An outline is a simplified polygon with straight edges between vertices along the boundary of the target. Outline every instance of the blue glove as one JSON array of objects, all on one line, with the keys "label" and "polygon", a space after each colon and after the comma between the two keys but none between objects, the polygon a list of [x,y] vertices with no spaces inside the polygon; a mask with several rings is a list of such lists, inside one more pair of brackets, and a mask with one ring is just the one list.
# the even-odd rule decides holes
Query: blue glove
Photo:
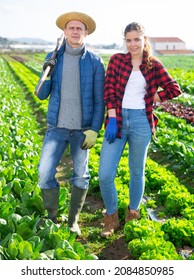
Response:
[{"label": "blue glove", "polygon": [[109,143],[110,144],[114,142],[115,141],[118,130],[116,119],[116,117],[110,117],[106,128],[105,137],[106,139]]}]

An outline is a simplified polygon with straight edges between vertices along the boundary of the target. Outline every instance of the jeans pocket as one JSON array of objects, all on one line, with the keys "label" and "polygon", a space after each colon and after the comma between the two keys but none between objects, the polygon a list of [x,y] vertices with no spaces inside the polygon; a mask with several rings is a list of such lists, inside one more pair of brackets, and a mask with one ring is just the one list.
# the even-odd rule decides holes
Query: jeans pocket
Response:
[{"label": "jeans pocket", "polygon": [[145,116],[146,114],[146,109],[141,109],[141,113]]},{"label": "jeans pocket", "polygon": [[47,126],[48,130],[51,130],[56,128],[57,127],[48,123]]}]

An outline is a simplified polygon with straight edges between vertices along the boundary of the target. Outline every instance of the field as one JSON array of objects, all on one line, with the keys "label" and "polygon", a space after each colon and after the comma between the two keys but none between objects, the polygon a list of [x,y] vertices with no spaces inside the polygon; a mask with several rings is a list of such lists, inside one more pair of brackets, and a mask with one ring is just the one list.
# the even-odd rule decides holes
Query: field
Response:
[{"label": "field", "polygon": [[[146,186],[144,199],[140,209],[142,218],[137,221],[132,221],[124,225],[124,217],[128,199],[128,183],[130,176],[128,172],[127,153],[127,147],[119,164],[116,182],[119,199],[119,215],[122,222],[122,229],[106,240],[100,238],[103,205],[99,191],[98,176],[98,167],[100,150],[104,131],[101,130],[95,147],[91,149],[89,163],[91,178],[89,191],[84,208],[81,214],[80,221],[83,236],[79,238],[69,232],[67,225],[67,217],[70,194],[70,188],[69,179],[71,175],[72,165],[68,150],[65,154],[58,169],[58,179],[61,185],[59,215],[58,213],[59,224],[55,225],[49,220],[45,221],[44,227],[36,227],[44,213],[38,182],[37,167],[46,126],[47,101],[42,102],[33,94],[39,79],[45,54],[41,53],[10,53],[0,55],[0,95],[1,99],[0,122],[1,126],[0,137],[1,144],[0,151],[0,260],[91,260],[95,259],[120,260],[128,259],[139,260],[193,260],[194,234],[194,85],[194,56],[164,57],[160,58],[171,74],[179,83],[183,91],[182,95],[170,102],[163,104],[157,104],[155,111],[159,119],[157,131],[157,138],[152,140],[149,150],[146,166]],[[109,55],[102,55],[105,65],[108,63]]]}]

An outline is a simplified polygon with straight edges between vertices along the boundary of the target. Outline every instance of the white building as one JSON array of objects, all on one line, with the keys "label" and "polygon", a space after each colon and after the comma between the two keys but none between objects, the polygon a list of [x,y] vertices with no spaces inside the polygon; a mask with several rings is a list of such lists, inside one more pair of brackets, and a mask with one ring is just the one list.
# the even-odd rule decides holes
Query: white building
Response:
[{"label": "white building", "polygon": [[190,55],[194,54],[194,53],[192,50],[188,50],[186,47],[185,42],[177,37],[149,37],[149,40],[151,44],[153,53],[155,55]]}]

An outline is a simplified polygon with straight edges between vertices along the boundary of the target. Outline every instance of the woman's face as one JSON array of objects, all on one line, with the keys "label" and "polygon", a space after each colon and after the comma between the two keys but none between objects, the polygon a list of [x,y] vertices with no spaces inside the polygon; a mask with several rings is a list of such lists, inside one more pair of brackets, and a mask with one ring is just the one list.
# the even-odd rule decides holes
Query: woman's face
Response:
[{"label": "woman's face", "polygon": [[129,31],[131,32],[127,32],[125,36],[126,46],[128,51],[131,55],[132,56],[138,56],[142,55],[144,47],[144,35],[142,35],[137,31]]}]

